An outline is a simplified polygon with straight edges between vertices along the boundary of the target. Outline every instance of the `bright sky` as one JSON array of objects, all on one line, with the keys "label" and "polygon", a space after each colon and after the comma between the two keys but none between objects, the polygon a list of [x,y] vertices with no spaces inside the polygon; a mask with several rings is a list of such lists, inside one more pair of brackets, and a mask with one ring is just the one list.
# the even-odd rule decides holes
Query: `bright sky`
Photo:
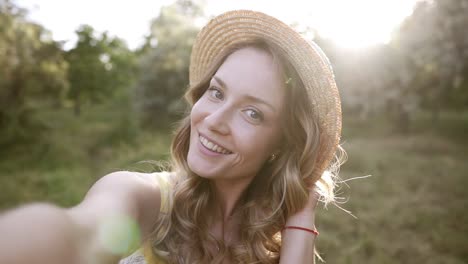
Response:
[{"label": "bright sky", "polygon": [[[262,0],[205,0],[205,13],[211,16],[232,9],[251,9],[261,11],[274,16],[289,24],[296,22],[303,27],[316,28],[322,36],[331,38],[340,46],[352,48],[361,48],[374,44],[387,42],[395,28],[406,16],[410,15],[415,4],[419,0],[290,0],[284,1]],[[90,0],[70,1],[48,0],[17,0],[18,5],[30,9],[30,19],[38,22],[51,31],[55,40],[63,40],[68,41],[65,47],[73,47],[76,40],[74,31],[82,24],[89,24],[99,31],[107,31],[126,40],[131,48],[135,48],[141,45],[144,35],[149,33],[150,20],[158,15],[160,6],[174,2],[174,0]]]}]

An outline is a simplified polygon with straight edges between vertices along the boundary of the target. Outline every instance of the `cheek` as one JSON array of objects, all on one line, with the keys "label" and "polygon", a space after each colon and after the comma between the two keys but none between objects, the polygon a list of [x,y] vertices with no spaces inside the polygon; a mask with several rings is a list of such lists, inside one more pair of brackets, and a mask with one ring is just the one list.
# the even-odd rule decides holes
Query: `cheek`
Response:
[{"label": "cheek", "polygon": [[200,121],[203,117],[203,108],[201,103],[199,102],[203,99],[201,99],[194,104],[191,110],[190,115],[191,123],[192,127]]},{"label": "cheek", "polygon": [[236,130],[239,147],[244,150],[245,157],[252,157],[256,160],[262,160],[266,159],[274,152],[279,140],[278,133],[274,129],[266,127],[261,129],[253,127],[246,127],[244,123],[244,126],[239,126],[240,128]]}]

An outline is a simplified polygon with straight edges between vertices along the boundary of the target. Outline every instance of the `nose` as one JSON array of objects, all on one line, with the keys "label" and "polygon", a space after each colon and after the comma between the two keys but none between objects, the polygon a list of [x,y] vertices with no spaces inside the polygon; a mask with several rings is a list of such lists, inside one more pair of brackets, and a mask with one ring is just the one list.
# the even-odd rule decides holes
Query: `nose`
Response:
[{"label": "nose", "polygon": [[206,126],[207,124],[208,129],[214,132],[224,135],[226,135],[230,133],[230,128],[229,124],[230,112],[229,108],[225,106],[214,109],[204,118],[204,119]]}]

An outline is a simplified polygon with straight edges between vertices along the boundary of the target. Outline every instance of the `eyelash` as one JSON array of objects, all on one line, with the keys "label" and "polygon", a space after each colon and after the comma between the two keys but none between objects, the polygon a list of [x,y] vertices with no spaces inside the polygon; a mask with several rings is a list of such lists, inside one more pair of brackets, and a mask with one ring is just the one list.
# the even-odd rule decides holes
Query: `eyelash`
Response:
[{"label": "eyelash", "polygon": [[[207,91],[208,91],[210,96],[218,100],[222,100],[224,97],[224,96],[221,90],[215,87],[209,87]],[[214,94],[219,93],[222,97],[223,98],[219,98]]]},{"label": "eyelash", "polygon": [[[263,114],[260,112],[254,109],[248,109],[244,111],[248,116],[251,119],[257,121],[263,121],[264,117],[263,119]],[[257,117],[259,118],[254,118],[248,114],[249,111],[254,113],[259,116]]]},{"label": "eyelash", "polygon": [[[250,108],[243,111],[243,112],[247,114],[248,118],[255,121],[260,121],[260,122],[264,120],[264,118],[263,114],[259,111],[255,109]],[[220,89],[216,87],[212,86],[208,88],[207,91],[208,92],[210,97],[217,100],[222,100],[224,99],[224,95]],[[249,115],[248,112],[251,112],[256,114],[257,116],[258,114],[258,118],[254,118]],[[222,97],[220,98],[215,94],[219,93]]]}]

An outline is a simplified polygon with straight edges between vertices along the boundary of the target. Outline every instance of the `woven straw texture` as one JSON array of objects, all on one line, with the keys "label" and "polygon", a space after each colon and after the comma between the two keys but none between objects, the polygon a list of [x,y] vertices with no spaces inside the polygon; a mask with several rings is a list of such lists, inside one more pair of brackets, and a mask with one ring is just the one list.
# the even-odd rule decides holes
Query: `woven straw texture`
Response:
[{"label": "woven straw texture", "polygon": [[320,48],[315,43],[306,40],[292,28],[275,18],[259,12],[247,10],[237,10],[224,13],[212,19],[199,33],[193,46],[190,67],[190,85],[192,86],[198,83],[218,57],[224,50],[232,45],[252,40],[263,39],[274,44],[284,51],[305,85],[315,114],[319,121],[320,135],[319,155],[317,159],[313,177],[316,181],[328,166],[333,157],[340,139],[341,131],[341,105],[338,91],[331,66],[327,58]]}]

